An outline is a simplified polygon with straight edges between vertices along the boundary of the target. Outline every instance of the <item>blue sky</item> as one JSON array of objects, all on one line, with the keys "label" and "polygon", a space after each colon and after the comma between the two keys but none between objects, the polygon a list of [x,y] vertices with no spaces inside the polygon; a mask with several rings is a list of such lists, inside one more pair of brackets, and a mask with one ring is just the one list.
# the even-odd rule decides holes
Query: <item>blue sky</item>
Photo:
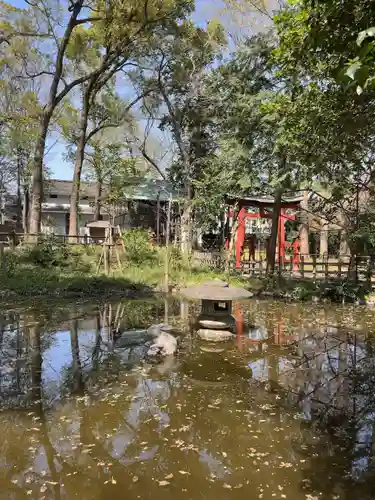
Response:
[{"label": "blue sky", "polygon": [[[52,177],[71,180],[73,171],[71,164],[64,161],[64,154],[66,150],[64,143],[56,137],[51,137],[47,143],[47,153],[45,159],[47,165],[51,172]],[[220,9],[222,6],[221,0],[196,0],[196,11],[193,17],[195,22],[200,25],[205,25],[208,20],[219,13]],[[25,0],[8,0],[10,4],[21,8],[26,6]]]}]

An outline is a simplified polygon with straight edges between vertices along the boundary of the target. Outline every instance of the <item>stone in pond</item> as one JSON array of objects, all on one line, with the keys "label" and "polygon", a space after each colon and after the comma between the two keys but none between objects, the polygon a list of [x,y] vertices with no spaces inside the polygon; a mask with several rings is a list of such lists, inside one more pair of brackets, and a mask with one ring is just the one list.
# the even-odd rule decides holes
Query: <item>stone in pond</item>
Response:
[{"label": "stone in pond", "polygon": [[177,350],[177,339],[172,335],[166,332],[162,331],[156,338],[154,342],[151,346],[147,354],[150,356],[154,356],[158,354],[165,356],[169,356],[174,354]]},{"label": "stone in pond", "polygon": [[173,330],[173,329],[170,325],[163,323],[159,324],[152,325],[148,328],[147,333],[150,335],[158,337],[162,332],[169,332]]}]

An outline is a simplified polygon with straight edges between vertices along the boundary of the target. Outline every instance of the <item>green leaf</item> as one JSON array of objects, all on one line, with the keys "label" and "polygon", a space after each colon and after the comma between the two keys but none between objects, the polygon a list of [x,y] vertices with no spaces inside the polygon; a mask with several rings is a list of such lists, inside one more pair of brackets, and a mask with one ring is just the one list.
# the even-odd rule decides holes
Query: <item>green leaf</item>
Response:
[{"label": "green leaf", "polygon": [[349,66],[345,73],[345,75],[346,75],[353,80],[355,80],[355,74],[359,71],[362,66],[362,63],[359,61],[357,61],[355,62]]},{"label": "green leaf", "polygon": [[373,27],[372,27],[359,33],[357,40],[357,45],[360,46],[366,38],[371,37],[375,37],[375,26]]}]

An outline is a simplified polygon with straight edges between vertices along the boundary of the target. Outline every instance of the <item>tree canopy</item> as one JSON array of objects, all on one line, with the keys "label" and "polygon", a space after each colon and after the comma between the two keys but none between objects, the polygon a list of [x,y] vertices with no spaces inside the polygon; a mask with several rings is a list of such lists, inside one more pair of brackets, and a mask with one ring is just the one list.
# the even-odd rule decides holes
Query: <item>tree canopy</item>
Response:
[{"label": "tree canopy", "polygon": [[[142,156],[157,176],[168,177],[183,194],[181,239],[188,252],[194,219],[209,228],[219,221],[227,195],[242,196],[249,193],[274,195],[281,200],[285,193],[307,188],[315,192],[320,202],[313,209],[339,224],[346,224],[346,233],[363,235],[362,212],[372,213],[375,91],[374,83],[375,8],[370,0],[356,1],[291,0],[285,4],[244,0],[227,0],[203,22],[196,19],[194,0],[150,0],[125,2],[118,0],[77,0],[62,4],[56,0],[37,0],[20,9],[3,2],[0,6],[0,48],[2,59],[0,67],[1,137],[1,192],[16,188],[20,202],[19,219],[23,208],[25,230],[36,233],[40,230],[43,184],[48,174],[45,158],[52,136],[68,148],[67,160],[74,164],[70,211],[70,234],[76,234],[82,170],[94,159],[104,172],[125,164],[123,179],[115,184],[131,185],[133,173],[131,158]],[[147,143],[150,136],[162,138],[168,147],[156,157],[148,150]],[[260,33],[253,33],[249,27],[260,15],[266,21]],[[227,22],[229,16],[239,29],[235,43]],[[354,211],[351,201],[359,192],[361,200]],[[371,217],[366,217],[366,227],[371,228]]]}]

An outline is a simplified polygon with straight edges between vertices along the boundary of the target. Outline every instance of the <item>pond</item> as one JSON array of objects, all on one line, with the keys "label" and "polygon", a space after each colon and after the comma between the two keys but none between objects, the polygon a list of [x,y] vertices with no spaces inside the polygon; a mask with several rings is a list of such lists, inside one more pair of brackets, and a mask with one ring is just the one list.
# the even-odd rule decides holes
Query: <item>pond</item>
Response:
[{"label": "pond", "polygon": [[[46,302],[41,306],[6,307],[0,313],[0,499],[136,499],[279,499],[302,500],[374,498],[375,446],[375,311],[360,307],[341,307],[249,301],[237,306],[238,334],[232,343],[210,345],[198,339],[191,325],[197,309],[175,300],[148,300],[92,304]],[[147,360],[141,329],[166,320],[178,331],[180,346],[177,356],[159,362]]]}]

